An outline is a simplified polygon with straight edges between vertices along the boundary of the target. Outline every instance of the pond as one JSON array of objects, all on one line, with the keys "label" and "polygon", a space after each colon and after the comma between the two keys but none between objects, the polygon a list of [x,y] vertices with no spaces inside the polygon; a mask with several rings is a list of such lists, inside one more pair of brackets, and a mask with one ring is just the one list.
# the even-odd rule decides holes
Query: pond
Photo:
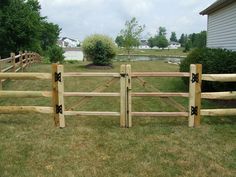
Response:
[{"label": "pond", "polygon": [[[119,55],[115,57],[115,60],[118,61],[150,61],[161,60],[165,61],[169,63],[172,63],[179,64],[182,59],[183,58],[173,57],[169,57],[145,56],[131,56],[129,59],[128,56]],[[84,55],[82,51],[65,51],[64,56],[65,56],[65,60],[74,60],[83,61],[83,59]]]}]

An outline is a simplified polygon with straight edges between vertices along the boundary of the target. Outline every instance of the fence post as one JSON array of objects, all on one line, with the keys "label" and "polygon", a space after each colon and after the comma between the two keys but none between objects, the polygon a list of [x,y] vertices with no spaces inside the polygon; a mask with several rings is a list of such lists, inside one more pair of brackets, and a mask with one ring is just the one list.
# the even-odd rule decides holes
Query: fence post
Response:
[{"label": "fence post", "polygon": [[126,86],[127,94],[126,92],[127,96],[127,106],[126,104],[127,108],[125,109],[127,109],[127,113],[126,126],[127,128],[132,127],[132,115],[131,117],[132,109],[132,103],[131,88],[132,90],[131,85],[131,65],[126,65],[126,74],[127,72],[126,79]]},{"label": "fence post", "polygon": [[190,67],[190,71],[189,90],[189,127],[196,127],[200,125],[200,121],[201,115],[200,116],[201,104],[201,92],[202,74],[202,65],[200,64],[191,64]]},{"label": "fence post", "polygon": [[[2,73],[2,66],[1,55],[0,58],[0,73]],[[2,90],[2,80],[0,78],[0,90]]]},{"label": "fence post", "polygon": [[54,119],[55,125],[61,127],[59,128],[63,128],[65,127],[64,108],[64,77],[63,79],[64,70],[63,65],[53,64],[52,67],[52,98],[54,113],[53,115]]},{"label": "fence post", "polygon": [[120,68],[120,125],[121,127],[125,127],[126,125],[126,112],[127,114],[126,107],[126,101],[127,103],[126,94],[126,65],[121,65]]},{"label": "fence post", "polygon": [[25,63],[25,67],[27,67],[28,63],[27,64],[28,60],[27,57],[28,59],[27,52],[26,50],[25,52],[25,58],[24,56]]},{"label": "fence post", "polygon": [[20,56],[19,60],[20,64],[20,68],[23,73],[23,58],[22,51],[19,51]]},{"label": "fence post", "polygon": [[12,67],[13,65],[12,70],[14,72],[16,72],[16,64],[15,57],[15,53],[11,53],[12,63]]}]

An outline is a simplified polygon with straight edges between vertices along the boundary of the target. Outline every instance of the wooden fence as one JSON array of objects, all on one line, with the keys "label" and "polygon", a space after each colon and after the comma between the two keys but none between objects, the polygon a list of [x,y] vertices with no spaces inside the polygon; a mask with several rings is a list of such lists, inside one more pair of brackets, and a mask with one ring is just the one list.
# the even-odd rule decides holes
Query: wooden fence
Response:
[{"label": "wooden fence", "polygon": [[[223,99],[227,100],[236,98],[236,92],[219,92],[201,93],[201,86],[202,80],[222,82],[236,82],[236,74],[202,74],[202,66],[199,64],[190,66],[190,72],[131,72],[131,65],[121,65],[120,73],[109,73],[87,72],[68,72],[64,73],[63,65],[52,64],[52,73],[0,73],[0,79],[27,79],[36,80],[34,79],[49,80],[52,84],[52,91],[0,91],[0,97],[50,97],[52,100],[52,107],[28,106],[0,106],[0,113],[22,113],[35,112],[39,113],[52,114],[54,119],[55,125],[62,128],[65,127],[65,116],[115,116],[120,117],[120,127],[132,127],[132,116],[138,116],[143,117],[147,116],[152,117],[158,116],[177,117],[188,117],[189,127],[195,127],[200,125],[201,116],[221,116],[225,115],[227,116],[236,115],[236,108],[228,109],[201,109],[201,99]],[[189,93],[164,92],[132,92],[132,85],[131,79],[138,77],[188,77],[190,81],[189,84]],[[132,97],[185,97],[189,98],[189,109],[185,112],[132,112]],[[64,92],[64,77],[111,77],[120,79],[120,92]],[[69,111],[65,109],[64,100],[67,97],[76,97],[79,96],[84,96],[95,97],[99,96],[104,97],[120,97],[120,111],[118,112]]]},{"label": "wooden fence", "polygon": [[[40,62],[41,60],[41,56],[38,54],[33,52],[29,52],[25,51],[24,53],[21,52],[20,51],[18,55],[14,54],[16,53],[12,53],[11,52],[10,57],[2,59],[0,58],[0,71],[1,73],[12,72],[17,72],[21,71],[23,72],[26,67],[28,67],[34,63]],[[2,80],[0,80],[0,89],[2,89],[2,85],[3,83],[6,79]]]}]

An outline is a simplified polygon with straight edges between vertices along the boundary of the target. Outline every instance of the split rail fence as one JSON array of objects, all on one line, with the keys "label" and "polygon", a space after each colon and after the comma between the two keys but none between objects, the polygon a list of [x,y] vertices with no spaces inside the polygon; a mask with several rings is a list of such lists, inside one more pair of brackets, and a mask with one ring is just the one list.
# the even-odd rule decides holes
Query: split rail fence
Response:
[{"label": "split rail fence", "polygon": [[[132,127],[132,116],[149,117],[157,117],[161,116],[172,117],[188,117],[188,123],[189,127],[196,127],[200,125],[201,116],[229,116],[236,115],[236,108],[226,109],[201,109],[201,99],[224,99],[226,100],[235,99],[236,95],[236,92],[217,92],[201,93],[201,86],[202,80],[208,81],[227,82],[236,82],[236,74],[202,74],[202,65],[198,64],[190,66],[190,72],[131,72],[131,65],[121,65],[120,73],[77,72],[68,72],[64,73],[64,69],[63,65],[53,64],[52,67],[52,73],[0,73],[0,79],[45,80],[52,82],[52,91],[0,91],[0,97],[47,97],[52,98],[52,107],[28,106],[0,106],[0,113],[24,113],[35,112],[39,113],[52,114],[54,119],[55,125],[62,128],[65,127],[65,116],[115,116],[120,117],[120,127]],[[190,81],[189,84],[189,93],[164,92],[132,92],[132,85],[131,79],[136,77],[188,77]],[[155,97],[184,97],[189,98],[189,107],[188,112],[132,112],[132,97]],[[69,77],[107,77],[120,78],[120,92],[64,92],[64,79]],[[81,97],[79,96],[100,97],[120,97],[120,112],[76,111],[68,111],[65,109],[64,100],[67,97]]]},{"label": "split rail fence", "polygon": [[[11,52],[10,57],[2,59],[0,58],[0,73],[13,72],[20,72],[18,71],[24,72],[24,70],[25,68],[30,66],[34,63],[37,63],[41,61],[41,56],[38,54],[33,52],[29,52],[25,51],[24,53],[21,52],[20,51],[18,55],[14,54],[16,53],[12,53]],[[5,80],[6,82],[6,79],[0,79],[0,90],[2,89],[2,85]]]}]

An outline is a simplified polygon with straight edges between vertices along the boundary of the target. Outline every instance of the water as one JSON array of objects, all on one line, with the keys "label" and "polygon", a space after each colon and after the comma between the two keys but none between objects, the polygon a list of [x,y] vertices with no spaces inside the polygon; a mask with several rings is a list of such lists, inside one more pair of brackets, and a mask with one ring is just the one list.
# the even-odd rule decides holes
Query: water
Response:
[{"label": "water", "polygon": [[128,61],[126,60],[135,61],[151,61],[162,60],[166,62],[171,63],[180,64],[180,63],[183,58],[173,57],[167,57],[151,56],[131,56],[129,59],[128,56],[123,56],[117,55],[119,56],[116,56],[115,60],[120,61]]},{"label": "water", "polygon": [[[181,62],[182,58],[174,57],[165,57],[149,56],[131,56],[129,60],[128,57],[129,56],[121,56],[119,55],[115,57],[115,60],[118,61],[150,61],[162,60],[166,62],[171,63],[179,64]],[[64,56],[65,56],[65,60],[74,60],[83,61],[83,58],[84,56],[82,51],[77,51],[71,50],[73,51],[65,51]]]}]

